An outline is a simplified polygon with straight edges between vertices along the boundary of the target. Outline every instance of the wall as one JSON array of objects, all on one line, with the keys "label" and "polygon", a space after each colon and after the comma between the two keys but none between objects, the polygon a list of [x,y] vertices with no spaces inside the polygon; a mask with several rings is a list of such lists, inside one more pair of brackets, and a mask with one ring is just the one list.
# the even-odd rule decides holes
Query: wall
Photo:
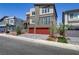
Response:
[{"label": "wall", "polygon": [[65,35],[69,37],[79,37],[79,30],[69,30],[65,32]]},{"label": "wall", "polygon": [[[73,13],[79,13],[79,12],[71,12],[63,14],[65,15],[64,19],[65,21],[65,25],[79,25],[79,19],[70,19],[70,14]],[[73,21],[73,22],[72,23],[72,21]],[[78,22],[75,22],[76,21]]]}]

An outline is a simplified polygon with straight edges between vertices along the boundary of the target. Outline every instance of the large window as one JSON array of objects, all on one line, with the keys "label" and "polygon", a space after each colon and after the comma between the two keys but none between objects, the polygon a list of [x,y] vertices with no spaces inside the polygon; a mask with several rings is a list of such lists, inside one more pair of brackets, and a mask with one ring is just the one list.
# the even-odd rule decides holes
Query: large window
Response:
[{"label": "large window", "polygon": [[35,24],[35,20],[34,19],[30,19],[30,24]]},{"label": "large window", "polygon": [[50,16],[46,16],[48,17],[41,17],[40,20],[40,24],[50,24]]},{"label": "large window", "polygon": [[35,15],[35,12],[32,12],[32,15]]},{"label": "large window", "polygon": [[14,25],[14,19],[10,19],[9,22],[10,25]]},{"label": "large window", "polygon": [[48,13],[49,12],[49,8],[42,8],[42,13]]},{"label": "large window", "polygon": [[70,15],[70,19],[79,19],[79,13],[73,13],[71,14]]}]

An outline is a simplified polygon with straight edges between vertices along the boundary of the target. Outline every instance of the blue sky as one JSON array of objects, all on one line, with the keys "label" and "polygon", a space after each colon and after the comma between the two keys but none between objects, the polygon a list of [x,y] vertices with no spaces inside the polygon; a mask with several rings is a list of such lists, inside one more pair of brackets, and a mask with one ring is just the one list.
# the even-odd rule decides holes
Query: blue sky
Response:
[{"label": "blue sky", "polygon": [[[25,19],[26,12],[28,12],[30,8],[34,7],[33,4],[34,3],[13,3],[15,4],[9,3],[0,3],[0,18],[4,16],[16,16],[20,18]],[[74,9],[78,9],[79,8],[79,4],[75,3],[70,4],[72,3],[67,4],[69,3],[56,3],[56,9],[58,17],[57,20],[58,25],[61,21],[62,19],[62,11]]]},{"label": "blue sky", "polygon": [[25,3],[0,3],[0,18],[4,16],[16,16],[20,18],[25,19],[26,12],[30,10],[29,9],[33,7],[33,4],[27,3],[23,4]]}]

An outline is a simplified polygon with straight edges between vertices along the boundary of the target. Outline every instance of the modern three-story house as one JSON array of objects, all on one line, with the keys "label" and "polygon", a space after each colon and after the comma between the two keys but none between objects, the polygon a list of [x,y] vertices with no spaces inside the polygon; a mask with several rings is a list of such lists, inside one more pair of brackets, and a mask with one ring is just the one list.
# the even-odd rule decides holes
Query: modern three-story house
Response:
[{"label": "modern three-story house", "polygon": [[26,20],[28,27],[28,31],[29,33],[40,34],[50,34],[51,32],[50,31],[50,27],[52,27],[52,25],[56,26],[57,16],[56,9],[55,8],[55,4],[45,3],[46,4],[42,3],[37,3],[39,4],[34,4],[34,8],[31,8],[29,12],[26,13],[27,18],[26,19],[28,20]]},{"label": "modern three-story house", "polygon": [[67,36],[79,36],[79,9],[74,9],[72,10],[64,11],[62,15],[62,20],[63,24],[68,25],[71,27],[68,29],[69,30],[65,32]]}]

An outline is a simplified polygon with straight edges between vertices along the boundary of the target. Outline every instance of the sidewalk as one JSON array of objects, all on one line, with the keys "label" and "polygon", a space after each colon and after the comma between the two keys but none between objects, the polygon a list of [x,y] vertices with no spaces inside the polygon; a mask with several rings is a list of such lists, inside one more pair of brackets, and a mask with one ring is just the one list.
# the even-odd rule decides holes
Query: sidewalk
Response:
[{"label": "sidewalk", "polygon": [[6,37],[9,38],[13,38],[19,40],[23,40],[28,42],[41,44],[46,45],[53,47],[54,46],[62,48],[74,50],[79,51],[79,45],[75,45],[63,43],[56,42],[43,40],[36,40],[29,38],[22,37],[9,35],[5,34],[0,34],[0,36]]},{"label": "sidewalk", "polygon": [[79,45],[79,37],[67,37],[69,38],[68,43],[76,45]]},{"label": "sidewalk", "polygon": [[36,39],[41,39],[46,40],[47,39],[49,35],[39,34],[33,34],[27,33],[25,34],[19,35],[19,36],[27,38]]}]

